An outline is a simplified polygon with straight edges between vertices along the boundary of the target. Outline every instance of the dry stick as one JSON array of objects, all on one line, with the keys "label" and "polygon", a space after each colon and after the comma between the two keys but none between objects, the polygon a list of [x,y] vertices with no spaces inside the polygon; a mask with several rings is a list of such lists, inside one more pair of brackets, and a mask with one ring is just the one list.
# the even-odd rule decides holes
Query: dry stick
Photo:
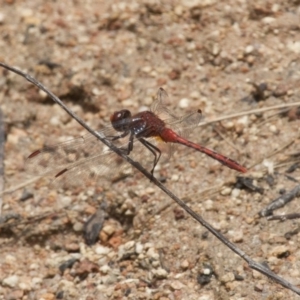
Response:
[{"label": "dry stick", "polygon": [[290,214],[278,215],[272,216],[268,216],[267,219],[268,221],[273,220],[278,220],[282,221],[295,219],[299,219],[300,217],[300,213],[292,213]]},{"label": "dry stick", "polygon": [[294,189],[287,193],[277,198],[273,201],[265,208],[259,212],[259,215],[263,217],[269,216],[272,215],[272,214],[274,210],[284,206],[285,205],[296,197],[300,195],[300,185],[299,185],[294,188]]},{"label": "dry stick", "polygon": [[250,268],[254,269],[270,278],[299,295],[300,295],[300,289],[271,271],[269,268],[252,260],[247,254],[230,241],[222,234],[215,229],[199,215],[195,212],[180,199],[177,197],[138,163],[134,161],[126,155],[118,148],[110,142],[101,134],[93,130],[82,120],[73,113],[70,109],[66,107],[64,103],[38,81],[29,75],[15,68],[0,62],[0,66],[1,66],[21,76],[42,90],[55,102],[59,105],[82,126],[89,132],[96,137],[113,151],[137,169],[153,183],[163,191],[197,221],[214,235],[229,248],[247,262]]},{"label": "dry stick", "polygon": [[1,194],[0,192],[0,196],[5,194],[9,194],[14,192],[31,184],[41,179],[41,176],[37,176],[39,177],[35,177],[25,182],[23,182],[20,184],[14,186],[6,190],[4,190]]},{"label": "dry stick", "polygon": [[214,127],[213,130],[216,131],[216,132],[229,146],[240,153],[241,153],[241,150],[226,138],[219,130]]},{"label": "dry stick", "polygon": [[247,115],[259,113],[268,111],[273,110],[290,107],[299,106],[300,106],[300,102],[292,102],[294,103],[289,103],[272,106],[268,107],[251,110],[237,113],[220,117],[206,122],[204,122],[198,125],[199,127],[202,126],[206,126],[206,125],[222,121],[233,118],[235,118]]}]

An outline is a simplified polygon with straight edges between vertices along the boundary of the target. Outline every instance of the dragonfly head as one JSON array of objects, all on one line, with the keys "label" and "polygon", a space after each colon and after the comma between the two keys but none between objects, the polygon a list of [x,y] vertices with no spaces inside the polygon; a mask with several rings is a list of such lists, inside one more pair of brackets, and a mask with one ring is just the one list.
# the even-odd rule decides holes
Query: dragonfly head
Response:
[{"label": "dragonfly head", "polygon": [[130,122],[131,116],[131,112],[128,110],[124,109],[113,113],[110,118],[111,123],[113,127],[116,131],[123,132],[128,130],[128,127]]}]

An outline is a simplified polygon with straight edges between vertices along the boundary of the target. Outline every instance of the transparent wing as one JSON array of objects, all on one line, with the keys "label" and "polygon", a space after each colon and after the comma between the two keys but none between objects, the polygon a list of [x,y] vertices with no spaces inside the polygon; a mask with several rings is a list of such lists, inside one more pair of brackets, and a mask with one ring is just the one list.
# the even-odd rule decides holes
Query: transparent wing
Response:
[{"label": "transparent wing", "polygon": [[168,94],[163,88],[159,88],[157,95],[156,100],[151,106],[151,111],[160,117],[165,122],[167,127],[169,127],[184,137],[187,138],[191,132],[200,122],[202,118],[201,110],[200,109],[196,111],[192,112],[180,117],[177,116],[169,110],[166,106],[168,102]]},{"label": "transparent wing", "polygon": [[[32,153],[26,160],[26,170],[36,176],[50,177],[51,181],[56,185],[62,185],[68,183],[72,185],[81,185],[90,180],[96,181],[101,176],[112,176],[112,174],[116,175],[125,168],[121,166],[124,161],[108,148],[104,144],[91,134],[88,134],[57,145],[48,145],[43,148]],[[106,129],[101,131],[101,134],[104,134],[109,138],[116,135],[116,133],[109,125]],[[126,149],[128,142],[128,138],[124,138],[113,143],[118,147]]]}]

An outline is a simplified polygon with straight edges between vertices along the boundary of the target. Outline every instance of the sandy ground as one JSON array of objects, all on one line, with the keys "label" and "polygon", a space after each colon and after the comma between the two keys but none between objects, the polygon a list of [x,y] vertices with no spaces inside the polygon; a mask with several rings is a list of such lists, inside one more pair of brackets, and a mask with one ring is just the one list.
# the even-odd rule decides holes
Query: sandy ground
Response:
[{"label": "sandy ground", "polygon": [[[298,108],[277,109],[261,112],[256,110],[300,101],[300,1],[237,1],[192,0],[186,1],[76,1],[4,0],[0,9],[0,61],[20,68],[38,79],[95,129],[105,125],[114,111],[124,108],[137,112],[151,105],[160,86],[169,93],[168,107],[180,116],[201,108],[205,123],[193,130],[189,138],[232,158],[249,168],[248,176],[256,188],[250,189],[238,183],[238,173],[199,153],[179,146],[170,161],[162,160],[154,175],[216,228],[258,262],[264,262],[276,273],[295,285],[300,286],[299,220],[273,221],[258,217],[258,212],[274,199],[298,185],[299,169],[286,173],[300,156]],[[40,91],[18,76],[0,69],[0,101],[6,128],[5,161],[5,190],[11,190],[3,196],[2,214],[17,213],[21,219],[8,221],[0,230],[0,299],[266,299],[299,299],[297,295],[249,268],[246,263],[198,224],[137,171],[130,171],[121,176],[118,168],[107,177],[87,182],[81,175],[70,185],[49,185],[45,179],[35,180],[39,170],[37,165],[29,171],[24,167],[26,156],[47,144],[62,142],[86,133],[81,127]],[[87,220],[96,213],[96,224],[104,225],[92,246],[86,245],[83,233]],[[298,212],[300,208],[296,199],[275,214]],[[143,163],[150,153],[138,148],[133,157]],[[250,113],[216,122],[218,118],[245,111]],[[61,161],[53,159],[50,165],[59,169]],[[100,159],[91,165],[98,168]],[[118,163],[113,156],[111,166]]]}]

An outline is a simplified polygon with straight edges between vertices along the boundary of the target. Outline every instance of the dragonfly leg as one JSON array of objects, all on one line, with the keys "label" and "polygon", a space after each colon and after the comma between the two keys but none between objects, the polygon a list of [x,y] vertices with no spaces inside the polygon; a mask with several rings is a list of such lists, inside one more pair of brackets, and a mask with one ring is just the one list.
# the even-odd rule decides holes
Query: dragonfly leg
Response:
[{"label": "dragonfly leg", "polygon": [[161,156],[161,151],[160,149],[149,142],[142,138],[139,138],[141,139],[137,139],[148,149],[149,149],[154,156],[153,169],[152,167],[151,174],[153,175],[154,170]]},{"label": "dragonfly leg", "polygon": [[122,138],[126,137],[129,133],[130,132],[126,131],[124,132],[120,135],[114,136],[107,136],[105,137],[111,141],[115,141],[121,138]]}]

